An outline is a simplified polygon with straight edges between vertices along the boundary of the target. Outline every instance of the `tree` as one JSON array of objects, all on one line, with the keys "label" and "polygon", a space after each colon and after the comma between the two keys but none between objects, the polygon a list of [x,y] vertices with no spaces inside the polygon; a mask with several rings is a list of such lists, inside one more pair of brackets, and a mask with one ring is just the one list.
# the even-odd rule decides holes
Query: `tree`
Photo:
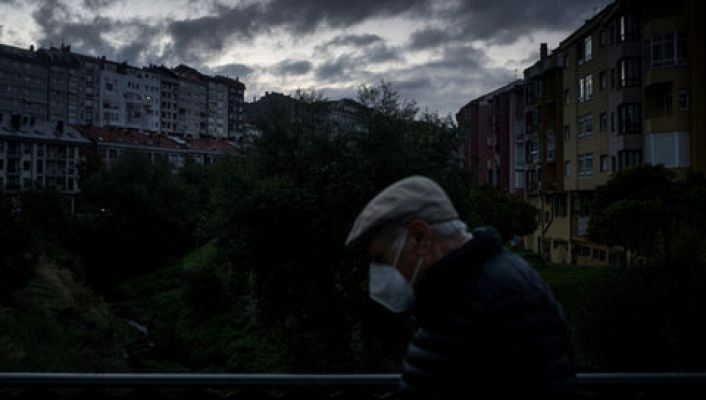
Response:
[{"label": "tree", "polygon": [[84,257],[89,280],[100,289],[111,293],[126,276],[160,267],[170,258],[184,254],[193,247],[193,236],[197,207],[198,192],[189,190],[178,175],[173,174],[167,160],[160,160],[153,164],[146,153],[133,151],[125,153],[111,168],[95,172],[82,182],[82,191],[79,201],[79,211],[86,215],[98,214],[99,218],[84,218],[81,231],[81,251]]},{"label": "tree", "polygon": [[389,117],[406,120],[413,120],[420,110],[416,101],[412,100],[402,99],[398,92],[393,88],[391,83],[381,80],[380,84],[376,86],[361,85],[358,90],[358,101],[367,107],[376,112]]},{"label": "tree", "polygon": [[511,193],[505,193],[491,186],[483,186],[481,187],[472,187],[461,206],[467,209],[465,213],[469,216],[468,221],[470,226],[490,225],[496,228],[505,243],[515,235],[528,235],[537,229],[537,210],[522,197]]},{"label": "tree", "polygon": [[18,214],[14,211],[10,200],[0,193],[0,302],[7,302],[10,296],[13,291],[22,287],[31,279],[33,272],[30,267],[31,261],[25,256],[30,249],[30,238],[29,231],[20,223]]},{"label": "tree", "polygon": [[688,219],[688,215],[681,215],[679,206],[683,193],[683,185],[674,181],[675,174],[661,166],[644,165],[623,171],[617,174],[605,185],[597,189],[592,203],[588,234],[591,240],[613,246],[621,246],[633,254],[643,256],[656,256],[661,252],[664,258],[665,264],[671,264],[671,241],[677,231]]},{"label": "tree", "polygon": [[674,172],[666,169],[662,166],[643,165],[617,174],[605,185],[596,190],[589,222],[589,237],[596,242],[622,247],[638,257],[658,258],[663,266],[703,264],[703,237],[706,232],[706,179],[701,175],[691,172],[686,179],[676,180]]}]

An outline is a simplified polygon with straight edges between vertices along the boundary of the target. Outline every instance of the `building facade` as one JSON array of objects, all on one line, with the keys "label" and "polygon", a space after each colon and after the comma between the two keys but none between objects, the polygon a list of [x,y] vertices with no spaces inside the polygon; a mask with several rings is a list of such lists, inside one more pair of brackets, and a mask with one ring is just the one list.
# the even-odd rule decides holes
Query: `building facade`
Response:
[{"label": "building facade", "polygon": [[50,187],[67,196],[73,205],[73,195],[79,192],[79,174],[78,167],[87,149],[91,146],[91,142],[71,126],[64,125],[61,121],[51,122],[12,113],[0,112],[0,191],[13,196],[25,190]]},{"label": "building facade", "polygon": [[177,134],[189,137],[199,137],[207,135],[208,115],[208,82],[207,78],[196,70],[192,68],[182,64],[172,70],[179,78],[179,83],[177,105]]},{"label": "building facade", "polygon": [[48,94],[47,90],[48,78],[47,62],[35,52],[33,46],[28,50],[0,44],[0,112],[8,114],[16,113],[40,121],[48,120]]},{"label": "building facade", "polygon": [[[477,184],[494,186],[506,191],[514,190],[516,183],[516,162],[511,161],[511,155],[517,156],[514,148],[517,140],[523,140],[523,130],[521,126],[522,116],[521,107],[524,89],[522,81],[517,81],[471,101],[458,112],[456,117],[463,136],[467,139],[468,145],[464,151],[465,164],[473,171]],[[512,141],[513,151],[509,150]]]},{"label": "building facade", "polygon": [[[596,188],[607,183],[613,174],[641,164],[663,165],[683,177],[690,170],[706,173],[706,131],[704,117],[706,64],[704,60],[705,26],[698,17],[699,3],[693,0],[678,0],[666,3],[619,0],[608,5],[566,38],[550,54],[544,44],[540,49],[540,59],[525,71],[524,136],[517,136],[508,149],[515,169],[515,179],[523,169],[526,199],[538,209],[538,230],[526,238],[527,246],[551,262],[584,265],[602,265],[621,262],[624,255],[621,249],[590,242],[587,238],[591,199]],[[469,102],[457,115],[459,126],[466,135],[467,166],[478,171],[478,184],[490,183],[504,189],[505,185],[494,182],[495,156],[489,149],[496,144],[492,130],[497,112],[492,99],[496,91]]]}]

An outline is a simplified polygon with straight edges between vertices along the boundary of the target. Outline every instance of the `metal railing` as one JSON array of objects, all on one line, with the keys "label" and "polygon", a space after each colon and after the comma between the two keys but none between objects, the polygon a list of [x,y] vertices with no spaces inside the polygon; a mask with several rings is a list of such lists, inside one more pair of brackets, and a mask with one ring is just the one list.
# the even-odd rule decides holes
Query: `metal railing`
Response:
[{"label": "metal railing", "polygon": [[[56,398],[167,399],[252,399],[391,399],[400,377],[396,374],[174,374],[166,373],[144,374],[120,373],[0,373],[0,398],[34,398],[45,399]],[[606,399],[706,399],[706,373],[577,373],[578,398]]]}]

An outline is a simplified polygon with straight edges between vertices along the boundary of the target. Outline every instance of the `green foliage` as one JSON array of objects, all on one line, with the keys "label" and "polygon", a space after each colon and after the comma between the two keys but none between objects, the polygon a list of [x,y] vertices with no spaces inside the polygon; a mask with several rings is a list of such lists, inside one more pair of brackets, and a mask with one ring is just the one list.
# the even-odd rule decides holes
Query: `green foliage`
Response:
[{"label": "green foliage", "polygon": [[504,242],[508,241],[514,235],[526,235],[531,233],[537,228],[537,211],[535,207],[528,203],[519,195],[501,192],[494,188],[486,186],[472,188],[464,200],[467,213],[470,217],[469,226],[492,225],[498,230]]},{"label": "green foliage", "polygon": [[132,339],[130,330],[123,322],[115,317],[108,305],[75,279],[71,271],[42,258],[34,268],[35,275],[26,287],[13,293],[13,307],[0,307],[0,324],[3,328],[0,334],[0,371],[127,371],[127,364],[125,358],[127,345]]},{"label": "green foliage", "polygon": [[622,247],[641,256],[660,257],[663,265],[670,266],[682,263],[693,264],[704,253],[701,249],[703,235],[706,231],[706,218],[704,210],[706,203],[706,184],[703,177],[692,173],[686,181],[675,181],[675,174],[661,166],[642,165],[617,174],[605,185],[596,190],[589,222],[589,238],[597,242]]},{"label": "green foliage", "polygon": [[31,272],[29,268],[30,262],[27,258],[27,254],[30,245],[29,240],[29,233],[25,226],[20,223],[18,215],[13,210],[12,204],[4,195],[0,194],[0,303],[7,302],[9,294],[16,289],[23,287],[31,277]]},{"label": "green foliage", "polygon": [[81,229],[81,250],[86,264],[96,267],[87,270],[89,281],[104,293],[110,294],[123,279],[135,273],[160,267],[171,257],[177,257],[193,246],[194,227],[198,218],[198,201],[205,196],[203,188],[192,184],[189,191],[183,180],[198,180],[202,172],[191,166],[183,176],[174,175],[165,159],[153,164],[146,153],[128,152],[110,168],[95,172],[86,180],[81,182],[83,189],[80,200],[79,212],[85,215]]},{"label": "green foliage", "polygon": [[706,323],[698,317],[706,312],[706,297],[701,289],[706,283],[706,269],[670,271],[656,267],[628,268],[614,267],[598,268],[557,265],[545,266],[537,265],[537,269],[552,288],[563,307],[572,331],[578,369],[584,371],[652,371],[703,370],[706,366],[706,347],[702,339],[706,334]]},{"label": "green foliage", "polygon": [[213,372],[237,371],[244,372],[270,372],[284,370],[289,366],[286,349],[281,346],[279,336],[281,332],[266,329],[257,321],[246,297],[236,296],[226,290],[230,269],[219,262],[216,245],[210,243],[188,254],[181,262],[131,279],[121,287],[126,299],[121,305],[149,328],[149,336],[141,346],[136,346],[131,353],[131,368],[136,371],[190,371]]}]

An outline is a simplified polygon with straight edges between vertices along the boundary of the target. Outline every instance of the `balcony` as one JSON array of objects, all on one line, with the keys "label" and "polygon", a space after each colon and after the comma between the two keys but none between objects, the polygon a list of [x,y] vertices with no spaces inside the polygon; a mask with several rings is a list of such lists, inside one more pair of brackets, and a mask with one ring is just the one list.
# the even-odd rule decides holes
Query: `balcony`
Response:
[{"label": "balcony", "polygon": [[[76,399],[103,399],[285,399],[392,399],[400,376],[396,374],[93,374],[71,373],[0,373],[0,394],[3,398]],[[578,373],[577,377],[578,393],[577,399],[684,399],[702,399],[706,394],[706,373]]]}]

